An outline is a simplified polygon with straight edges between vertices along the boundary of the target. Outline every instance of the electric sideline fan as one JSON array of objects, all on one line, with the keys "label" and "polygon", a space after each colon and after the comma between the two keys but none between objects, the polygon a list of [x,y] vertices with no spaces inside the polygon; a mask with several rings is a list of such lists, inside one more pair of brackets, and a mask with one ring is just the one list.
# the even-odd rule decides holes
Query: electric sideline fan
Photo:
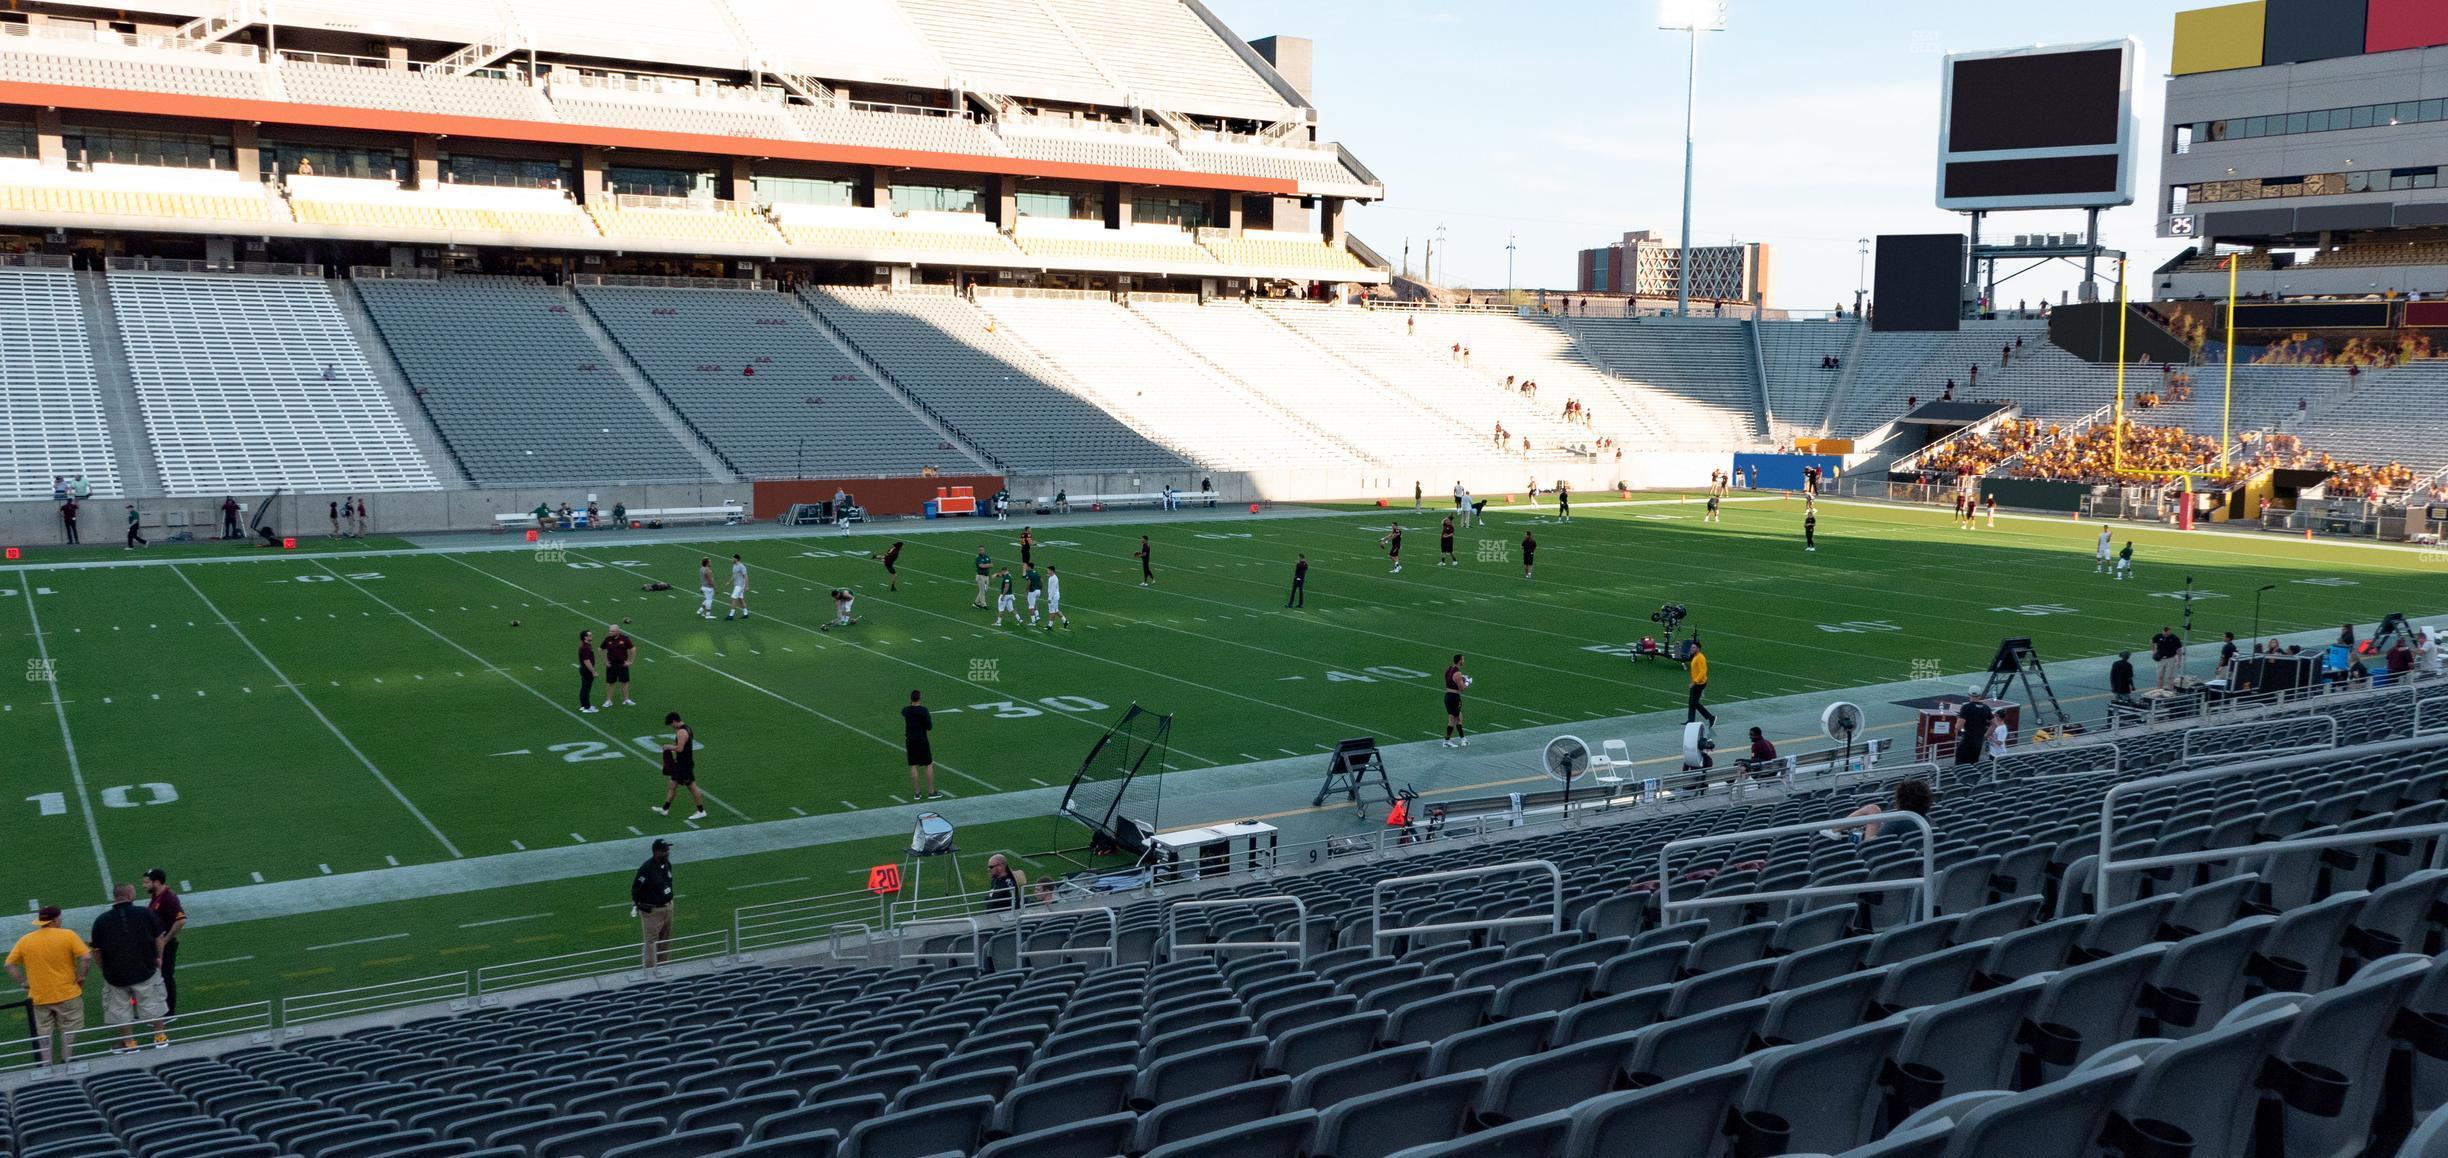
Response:
[{"label": "electric sideline fan", "polygon": [[1843,744],[1843,753],[1835,767],[1836,772],[1850,771],[1851,749],[1862,726],[1863,714],[1859,706],[1846,700],[1830,703],[1823,711],[1820,722],[1826,738]]},{"label": "electric sideline fan", "polygon": [[1546,773],[1569,788],[1589,775],[1592,761],[1591,752],[1582,740],[1574,736],[1562,735],[1550,740],[1544,749],[1543,763]]}]

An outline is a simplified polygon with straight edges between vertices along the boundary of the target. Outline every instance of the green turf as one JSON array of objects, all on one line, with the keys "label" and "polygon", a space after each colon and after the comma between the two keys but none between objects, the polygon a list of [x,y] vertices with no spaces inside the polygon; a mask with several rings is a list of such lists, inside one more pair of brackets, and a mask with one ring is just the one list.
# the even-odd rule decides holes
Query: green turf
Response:
[{"label": "green turf", "polygon": [[[56,686],[31,679],[0,694],[0,749],[10,753],[15,903],[97,900],[105,875],[124,880],[157,863],[194,892],[688,830],[646,811],[663,789],[652,754],[665,710],[681,709],[701,731],[700,777],[720,803],[706,827],[889,807],[907,794],[897,711],[915,686],[935,709],[942,784],[961,796],[1062,784],[1099,733],[1132,701],[1176,714],[1171,766],[1184,771],[1308,752],[1352,734],[1411,741],[1439,734],[1437,673],[1454,651],[1471,655],[1473,725],[1481,732],[1666,708],[1682,702],[1684,676],[1670,665],[1629,665],[1607,651],[1648,632],[1659,602],[1684,602],[1710,649],[1714,703],[1980,668],[2003,635],[2037,635],[2052,658],[2134,647],[2177,614],[2184,576],[2202,593],[2196,637],[2249,628],[2253,591],[2271,582],[2264,632],[2444,609],[2438,556],[2278,538],[2137,531],[2138,580],[2119,584],[2092,573],[2093,523],[2023,520],[1965,533],[1939,511],[1823,506],[1818,553],[1802,552],[1799,502],[1729,503],[1723,525],[1703,525],[1698,502],[1584,507],[1564,526],[1547,507],[1504,510],[1460,536],[1460,567],[1437,567],[1433,510],[1124,525],[1043,521],[1039,559],[1061,567],[1071,631],[996,630],[970,606],[975,545],[1016,564],[1018,521],[908,537],[897,594],[871,559],[890,531],[692,544],[573,535],[560,556],[521,551],[324,560],[313,555],[155,567],[48,569],[49,554],[0,577],[0,626],[33,663],[37,614]],[[189,991],[221,1005],[620,942],[624,877],[512,887],[215,928],[202,904],[186,948]],[[687,911],[706,924],[738,903],[849,889],[900,843],[882,838],[683,865]],[[575,631],[628,617],[642,648],[633,707],[573,714]],[[736,550],[753,566],[752,618],[730,623],[695,618],[696,560]],[[966,828],[968,849],[1044,850],[1051,820]],[[827,588],[855,585],[860,622],[826,633]],[[1376,542],[1390,518],[1407,526],[1404,572],[1394,576]],[[1307,610],[1282,607],[1295,552],[1312,560]],[[1154,538],[1157,585],[1141,590],[1131,552],[1142,529]],[[1540,539],[1536,579],[1522,578],[1518,543],[1526,529]]]},{"label": "green turf", "polygon": [[[209,537],[186,542],[171,542],[157,534],[147,546],[131,550],[121,541],[124,525],[112,534],[98,538],[89,532],[82,543],[71,547],[48,541],[42,544],[18,545],[24,556],[17,562],[33,565],[52,565],[74,562],[116,561],[135,557],[197,559],[258,556],[277,552],[252,540],[227,541]],[[279,552],[306,555],[369,550],[403,550],[413,548],[407,540],[386,536],[343,538],[319,536],[297,539],[295,548]]]}]

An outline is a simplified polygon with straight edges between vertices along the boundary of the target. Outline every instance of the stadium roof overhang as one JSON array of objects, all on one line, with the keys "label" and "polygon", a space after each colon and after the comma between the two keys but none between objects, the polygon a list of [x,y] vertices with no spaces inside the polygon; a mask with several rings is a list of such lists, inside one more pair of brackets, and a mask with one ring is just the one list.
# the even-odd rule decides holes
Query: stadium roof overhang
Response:
[{"label": "stadium roof overhang", "polygon": [[1138,168],[827,143],[460,116],[403,111],[5,81],[0,81],[0,104],[393,133],[536,142],[738,157],[749,157],[1230,191],[1289,197],[1305,193],[1299,182],[1288,179],[1170,169]]}]

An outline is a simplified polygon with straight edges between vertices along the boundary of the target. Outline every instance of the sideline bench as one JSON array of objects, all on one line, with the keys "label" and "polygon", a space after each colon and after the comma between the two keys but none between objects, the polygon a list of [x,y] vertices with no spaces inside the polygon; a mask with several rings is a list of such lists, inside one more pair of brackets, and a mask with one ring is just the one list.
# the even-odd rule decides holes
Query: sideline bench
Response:
[{"label": "sideline bench", "polygon": [[[1058,511],[1053,496],[1041,496],[1028,501],[1028,505],[1038,514],[1066,513],[1080,509],[1110,509],[1142,506],[1161,507],[1164,500],[1163,492],[1148,493],[1067,495],[1065,505]],[[1217,505],[1218,493],[1210,490],[1198,492],[1176,491],[1174,497],[1177,504],[1185,506],[1195,503],[1211,508]]]},{"label": "sideline bench", "polygon": [[[664,525],[701,524],[738,525],[747,515],[743,504],[733,502],[714,506],[647,508],[630,508],[623,513],[629,522]],[[570,519],[565,522],[556,516],[540,521],[533,511],[498,514],[494,517],[494,530],[501,531],[528,528],[565,530],[588,529],[590,524],[585,511],[574,510]],[[626,525],[613,523],[607,511],[605,525],[617,528]]]}]

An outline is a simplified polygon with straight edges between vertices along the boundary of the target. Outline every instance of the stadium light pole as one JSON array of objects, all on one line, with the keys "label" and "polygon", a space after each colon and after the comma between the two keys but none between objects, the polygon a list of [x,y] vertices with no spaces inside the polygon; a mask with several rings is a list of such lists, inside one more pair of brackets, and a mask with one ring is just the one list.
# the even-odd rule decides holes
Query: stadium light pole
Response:
[{"label": "stadium light pole", "polygon": [[1514,261],[1516,246],[1516,235],[1509,231],[1506,249],[1508,255],[1506,291],[1505,300],[1508,306],[1513,304],[1515,277]]},{"label": "stadium light pole", "polygon": [[1872,246],[1871,238],[1864,237],[1857,239],[1857,286],[1855,304],[1855,314],[1858,319],[1861,315],[1866,291],[1866,261]]},{"label": "stadium light pole", "polygon": [[1686,31],[1688,39],[1686,125],[1683,179],[1681,250],[1678,259],[1678,317],[1688,317],[1692,258],[1692,227],[1694,124],[1698,35],[1704,31],[1724,31],[1726,24],[1727,0],[1662,0],[1660,29]]}]

